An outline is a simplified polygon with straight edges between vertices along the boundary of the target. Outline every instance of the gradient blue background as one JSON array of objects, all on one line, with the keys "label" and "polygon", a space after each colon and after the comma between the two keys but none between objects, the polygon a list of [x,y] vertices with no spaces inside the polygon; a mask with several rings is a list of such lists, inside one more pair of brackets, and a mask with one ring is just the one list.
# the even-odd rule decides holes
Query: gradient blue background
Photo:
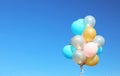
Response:
[{"label": "gradient blue background", "polygon": [[97,22],[95,27],[97,31],[97,34],[102,35],[105,37],[106,43],[104,47],[103,48],[103,52],[100,56],[100,61],[98,65],[94,67],[85,67],[85,72],[84,76],[119,76],[120,70],[120,37],[120,1],[118,0],[85,0],[0,0],[0,76],[79,76],[79,72],[80,72],[79,66],[71,60],[65,58],[62,54],[62,48],[67,44],[69,44],[71,37],[74,36],[70,29],[71,25],[71,23],[75,20],[79,18],[82,18],[88,15],[92,15],[95,16]]}]

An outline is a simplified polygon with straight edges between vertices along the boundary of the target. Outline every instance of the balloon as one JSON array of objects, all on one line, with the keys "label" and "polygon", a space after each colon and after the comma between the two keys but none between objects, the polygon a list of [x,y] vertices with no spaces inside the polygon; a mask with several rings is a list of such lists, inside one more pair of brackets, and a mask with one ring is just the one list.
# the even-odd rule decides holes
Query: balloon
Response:
[{"label": "balloon", "polygon": [[91,66],[96,66],[94,65],[98,64],[99,60],[99,58],[96,54],[95,56],[88,58],[87,56],[85,63],[86,65]]},{"label": "balloon", "polygon": [[96,35],[96,30],[92,27],[87,27],[84,32],[83,35],[84,38],[86,42],[92,41],[95,37]]},{"label": "balloon", "polygon": [[73,22],[71,28],[72,32],[75,34],[82,34],[85,28],[85,26],[84,19],[78,19],[78,20]]},{"label": "balloon", "polygon": [[76,47],[77,50],[81,49],[85,43],[84,38],[82,36],[78,35],[74,36],[71,40],[71,44],[75,47]]},{"label": "balloon", "polygon": [[89,26],[94,27],[94,26],[96,22],[95,18],[92,16],[90,15],[85,17],[85,22],[86,26]]},{"label": "balloon", "polygon": [[101,48],[103,47],[99,47],[97,53],[97,55],[100,55],[101,54],[103,49]]},{"label": "balloon", "polygon": [[99,47],[103,46],[105,42],[105,41],[104,37],[103,37],[99,35],[95,37],[94,42],[98,44]]},{"label": "balloon", "polygon": [[84,51],[78,50],[76,50],[73,54],[73,59],[77,64],[82,65],[83,65],[86,59],[86,57],[83,52]]},{"label": "balloon", "polygon": [[72,52],[74,52],[76,49],[72,44],[71,47]]},{"label": "balloon", "polygon": [[63,53],[66,58],[72,59],[73,53],[76,49],[71,45],[66,45],[63,49]]},{"label": "balloon", "polygon": [[85,56],[90,57],[94,56],[95,55],[96,55],[98,48],[97,44],[93,42],[90,42],[84,45],[86,46],[83,47],[83,51],[85,55]]}]

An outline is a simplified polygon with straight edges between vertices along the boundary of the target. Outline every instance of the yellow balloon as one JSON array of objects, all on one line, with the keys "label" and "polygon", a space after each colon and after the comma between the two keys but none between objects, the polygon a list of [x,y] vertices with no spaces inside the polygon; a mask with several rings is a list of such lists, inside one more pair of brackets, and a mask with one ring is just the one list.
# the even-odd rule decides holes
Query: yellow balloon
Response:
[{"label": "yellow balloon", "polygon": [[95,37],[96,35],[96,30],[92,27],[87,27],[83,33],[83,36],[86,42],[92,41]]},{"label": "yellow balloon", "polygon": [[89,66],[96,66],[94,65],[98,64],[99,60],[99,58],[96,54],[95,56],[88,58],[86,58],[85,64]]}]

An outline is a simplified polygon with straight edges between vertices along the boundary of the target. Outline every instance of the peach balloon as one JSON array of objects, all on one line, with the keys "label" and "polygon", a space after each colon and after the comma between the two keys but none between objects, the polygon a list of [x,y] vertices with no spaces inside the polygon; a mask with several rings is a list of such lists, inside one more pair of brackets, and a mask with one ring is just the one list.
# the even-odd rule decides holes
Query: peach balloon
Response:
[{"label": "peach balloon", "polygon": [[96,55],[98,48],[97,44],[93,42],[88,42],[90,43],[85,44],[83,48],[83,51],[86,57],[91,57]]}]

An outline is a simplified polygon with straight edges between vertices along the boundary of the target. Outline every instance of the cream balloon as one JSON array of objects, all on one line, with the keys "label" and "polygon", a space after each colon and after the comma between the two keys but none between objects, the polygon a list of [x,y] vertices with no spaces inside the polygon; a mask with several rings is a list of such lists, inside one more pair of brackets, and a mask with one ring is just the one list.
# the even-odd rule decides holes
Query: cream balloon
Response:
[{"label": "cream balloon", "polygon": [[71,44],[75,47],[76,47],[77,50],[82,49],[83,45],[84,47],[85,42],[84,38],[82,36],[78,35],[74,36],[71,40]]},{"label": "cream balloon", "polygon": [[93,16],[89,15],[85,17],[85,22],[86,26],[89,26],[94,27],[94,26],[96,22],[95,18]]},{"label": "cream balloon", "polygon": [[104,37],[99,35],[97,35],[94,40],[95,43],[100,47],[104,45],[105,41]]},{"label": "cream balloon", "polygon": [[73,59],[77,64],[82,65],[83,65],[86,59],[86,57],[83,52],[82,50],[76,50],[73,54]]}]

